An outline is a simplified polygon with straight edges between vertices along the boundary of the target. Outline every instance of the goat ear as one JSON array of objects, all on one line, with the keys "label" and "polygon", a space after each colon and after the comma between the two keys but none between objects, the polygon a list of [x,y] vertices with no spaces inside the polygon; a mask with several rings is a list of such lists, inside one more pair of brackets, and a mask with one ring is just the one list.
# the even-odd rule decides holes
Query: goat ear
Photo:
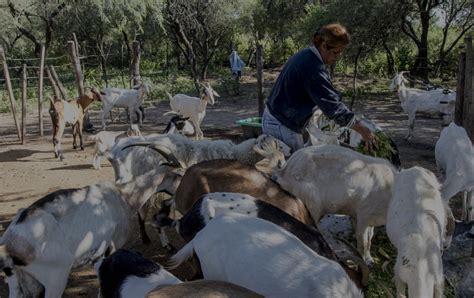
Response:
[{"label": "goat ear", "polygon": [[221,96],[214,90],[212,90],[214,95],[214,96],[219,97]]}]

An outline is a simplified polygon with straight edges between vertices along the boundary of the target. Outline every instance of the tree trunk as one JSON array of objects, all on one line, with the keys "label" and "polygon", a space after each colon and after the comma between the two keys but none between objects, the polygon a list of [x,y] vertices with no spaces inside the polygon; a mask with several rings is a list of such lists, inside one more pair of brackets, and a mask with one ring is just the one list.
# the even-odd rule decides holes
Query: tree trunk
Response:
[{"label": "tree trunk", "polygon": [[23,63],[22,70],[22,119],[21,123],[22,137],[21,136],[22,145],[26,145],[26,128],[27,124],[26,122],[27,102],[27,65]]},{"label": "tree trunk", "polygon": [[359,47],[355,60],[354,65],[353,85],[353,93],[352,97],[349,107],[352,111],[353,105],[357,96],[356,79],[357,79],[358,69],[358,62],[363,49],[363,47]]},{"label": "tree trunk", "polygon": [[3,48],[1,46],[0,49],[0,63],[2,64],[4,75],[7,90],[9,95],[12,113],[12,114],[17,131],[17,134],[20,141],[21,139],[21,133],[20,126],[17,120],[16,113],[16,104],[14,96],[10,78],[7,62],[5,57]]},{"label": "tree trunk", "polygon": [[418,52],[416,60],[411,72],[414,76],[418,76],[427,81],[429,80],[428,77],[429,72],[428,61],[429,54],[428,51],[428,42],[429,24],[430,16],[429,11],[422,11],[420,15],[421,27],[421,31],[420,42],[421,43],[417,44]]},{"label": "tree trunk", "polygon": [[383,46],[385,50],[386,54],[387,62],[387,74],[388,76],[392,76],[395,72],[395,61],[393,55],[393,54],[385,42],[383,42]]},{"label": "tree trunk", "polygon": [[456,98],[455,107],[455,117],[454,121],[458,126],[463,126],[464,104],[464,95],[465,77],[466,57],[466,53],[462,52],[460,55],[459,60],[457,78]]},{"label": "tree trunk", "polygon": [[43,97],[43,93],[44,73],[44,68],[45,52],[45,48],[46,47],[42,46],[41,53],[40,62],[40,66],[38,70],[38,108],[39,132],[40,136],[44,136],[43,127],[42,107]]},{"label": "tree trunk", "polygon": [[258,113],[260,117],[263,115],[264,107],[264,101],[263,82],[264,84],[263,67],[264,63],[263,58],[263,46],[258,42],[257,41],[256,48],[256,53],[257,75],[257,86],[258,108]]},{"label": "tree trunk", "polygon": [[133,45],[133,59],[131,65],[131,74],[133,81],[133,85],[137,85],[140,81],[141,83],[140,68],[141,52],[140,45],[139,41],[134,40]]}]

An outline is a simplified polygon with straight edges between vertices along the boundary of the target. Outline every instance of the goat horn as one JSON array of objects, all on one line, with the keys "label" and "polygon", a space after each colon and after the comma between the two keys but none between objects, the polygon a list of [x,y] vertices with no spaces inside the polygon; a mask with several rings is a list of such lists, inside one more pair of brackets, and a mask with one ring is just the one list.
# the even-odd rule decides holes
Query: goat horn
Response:
[{"label": "goat horn", "polygon": [[162,149],[164,147],[159,148],[158,149],[159,145],[147,143],[134,143],[136,144],[131,144],[124,146],[121,150],[123,151],[128,148],[133,147],[146,147],[151,149],[157,152],[164,157],[168,161],[170,166],[181,167],[183,167],[176,157],[170,152],[171,153],[165,152],[166,151]]},{"label": "goat horn", "polygon": [[368,285],[369,273],[369,269],[367,265],[362,258],[355,256],[348,256],[340,258],[339,257],[339,261],[342,262],[348,261],[352,261],[356,264],[360,270],[362,275],[361,282],[362,286],[365,287]]},{"label": "goat horn", "polygon": [[[365,287],[368,283],[369,273],[369,269],[366,263],[364,262],[362,257],[360,253],[350,242],[343,238],[336,236],[334,236],[335,239],[340,241],[346,245],[352,253],[353,254],[353,258],[349,260],[353,260],[359,267],[362,273],[362,285]],[[346,257],[347,258],[343,258],[340,260],[346,259],[350,259]]]},{"label": "goat horn", "polygon": [[168,148],[155,144],[150,144],[148,147],[153,150],[154,150],[164,157],[169,162],[170,166],[185,168],[183,166],[177,158],[170,152]]}]

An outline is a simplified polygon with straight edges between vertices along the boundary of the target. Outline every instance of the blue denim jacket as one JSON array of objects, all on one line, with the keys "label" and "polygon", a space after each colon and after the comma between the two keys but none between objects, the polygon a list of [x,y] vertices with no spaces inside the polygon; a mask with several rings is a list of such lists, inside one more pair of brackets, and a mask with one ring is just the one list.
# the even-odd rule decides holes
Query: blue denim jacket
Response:
[{"label": "blue denim jacket", "polygon": [[312,52],[310,48],[306,48],[290,58],[282,70],[271,92],[266,104],[272,115],[280,121],[283,125],[296,132],[301,133],[316,107],[320,109],[329,119],[333,119],[336,123],[342,126],[347,126],[355,115],[341,102],[341,97],[335,89],[331,81],[330,76],[320,56]]}]

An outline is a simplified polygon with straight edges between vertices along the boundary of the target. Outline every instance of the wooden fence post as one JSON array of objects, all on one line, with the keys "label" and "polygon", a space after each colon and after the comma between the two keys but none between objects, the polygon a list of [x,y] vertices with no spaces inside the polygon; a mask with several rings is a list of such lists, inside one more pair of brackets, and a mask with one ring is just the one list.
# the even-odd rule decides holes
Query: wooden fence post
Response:
[{"label": "wooden fence post", "polygon": [[264,108],[264,97],[263,86],[264,82],[263,69],[263,48],[261,44],[257,42],[256,49],[256,55],[257,77],[257,87],[258,107],[258,111],[260,118],[263,114]]},{"label": "wooden fence post", "polygon": [[472,87],[473,83],[473,58],[472,39],[470,36],[465,38],[466,48],[465,76],[464,85],[463,124],[463,125],[466,130],[472,142],[474,139],[474,114],[473,89]]},{"label": "wooden fence post", "polygon": [[83,77],[80,64],[80,61],[76,51],[76,47],[73,41],[68,41],[68,47],[71,61],[73,65],[75,76],[76,82],[78,89],[80,99],[84,96],[84,88]]},{"label": "wooden fence post", "polygon": [[40,136],[44,136],[44,130],[42,114],[43,89],[44,69],[45,49],[44,45],[42,45],[41,48],[40,64],[38,74],[38,81],[39,79],[38,88],[38,108],[39,128],[39,132]]},{"label": "wooden fence post", "polygon": [[60,93],[62,99],[64,100],[68,100],[68,96],[66,90],[61,82],[53,65],[49,65],[49,67],[51,71],[52,77],[55,82],[56,87],[57,86]]},{"label": "wooden fence post", "polygon": [[27,122],[26,124],[27,102],[27,65],[23,63],[22,68],[22,120],[21,124],[22,136],[21,141],[22,139],[22,145],[26,145],[26,130]]},{"label": "wooden fence post", "polygon": [[464,94],[465,78],[466,58],[466,54],[467,53],[463,52],[460,54],[459,61],[457,77],[456,99],[455,108],[455,117],[454,121],[456,125],[463,126],[464,106]]},{"label": "wooden fence post", "polygon": [[133,40],[133,58],[131,66],[131,70],[132,84],[134,85],[138,84],[140,80],[141,80],[139,66],[140,68],[141,51],[139,42],[135,40],[134,42]]},{"label": "wooden fence post", "polygon": [[58,87],[56,82],[55,81],[51,72],[51,66],[47,66],[49,67],[46,67],[46,72],[50,82],[54,94],[55,100],[57,100],[61,99],[61,94]]},{"label": "wooden fence post", "polygon": [[[84,97],[85,93],[84,86],[84,81],[83,74],[81,68],[78,50],[78,45],[76,45],[74,41],[68,41],[68,47],[71,61],[73,65],[75,76],[77,87],[78,87],[79,97],[80,98]],[[93,130],[93,126],[90,120],[89,111],[87,110],[84,115],[83,128],[87,131]]]},{"label": "wooden fence post", "polygon": [[21,132],[19,124],[17,120],[16,113],[16,105],[14,96],[11,83],[8,67],[5,56],[4,51],[2,47],[0,47],[0,61],[2,64],[7,91],[8,92],[11,105],[12,113],[14,121],[17,131],[18,139],[21,140]]}]

